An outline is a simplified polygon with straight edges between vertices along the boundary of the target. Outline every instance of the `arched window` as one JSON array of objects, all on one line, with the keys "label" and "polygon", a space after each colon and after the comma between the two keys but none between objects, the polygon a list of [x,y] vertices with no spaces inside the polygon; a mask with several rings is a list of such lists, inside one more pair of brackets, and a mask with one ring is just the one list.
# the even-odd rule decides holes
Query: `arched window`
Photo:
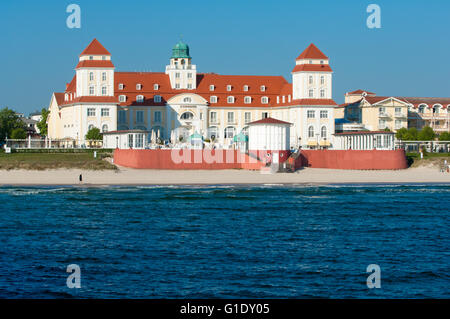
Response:
[{"label": "arched window", "polygon": [[326,138],[327,136],[327,128],[326,126],[322,126],[321,129],[321,138]]},{"label": "arched window", "polygon": [[154,90],[158,90],[159,88],[159,84],[154,84]]},{"label": "arched window", "polygon": [[314,127],[312,126],[311,125],[308,129],[308,136],[309,138],[313,138],[314,136]]},{"label": "arched window", "polygon": [[433,108],[433,112],[434,114],[438,114],[440,110],[440,105],[434,105]]},{"label": "arched window", "polygon": [[184,103],[191,103],[192,101],[193,100],[189,97],[185,97],[183,100]]},{"label": "arched window", "polygon": [[226,127],[224,131],[224,137],[227,138],[233,138],[235,134],[235,128],[230,126],[231,127]]},{"label": "arched window", "polygon": [[157,95],[155,95],[154,98],[154,102],[156,103],[160,103],[162,99],[161,100],[161,96]]},{"label": "arched window", "polygon": [[426,106],[425,104],[421,104],[420,106],[419,104],[418,112],[420,113],[424,113]]},{"label": "arched window", "polygon": [[248,91],[249,87],[248,85],[244,85],[243,90],[244,91]]},{"label": "arched window", "polygon": [[108,132],[108,125],[106,124],[105,123],[102,127],[102,131],[103,133]]},{"label": "arched window", "polygon": [[92,124],[91,123],[88,127],[88,131],[89,131],[94,128],[94,125]]},{"label": "arched window", "polygon": [[214,138],[215,139],[219,138],[219,131],[218,127],[214,126],[212,126],[208,128],[208,137],[211,141]]},{"label": "arched window", "polygon": [[142,89],[142,85],[138,83],[137,85],[136,83],[136,90],[141,90]]},{"label": "arched window", "polygon": [[191,112],[187,112],[183,113],[180,117],[180,119],[185,120],[191,120],[195,117],[194,116]]}]

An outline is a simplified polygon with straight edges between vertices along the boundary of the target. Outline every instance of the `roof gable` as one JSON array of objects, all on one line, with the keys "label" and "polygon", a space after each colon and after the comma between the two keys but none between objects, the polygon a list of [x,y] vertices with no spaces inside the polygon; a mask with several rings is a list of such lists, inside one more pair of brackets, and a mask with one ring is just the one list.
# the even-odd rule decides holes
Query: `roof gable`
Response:
[{"label": "roof gable", "polygon": [[297,57],[297,60],[304,59],[327,59],[329,58],[312,43]]},{"label": "roof gable", "polygon": [[111,55],[103,46],[98,40],[94,38],[94,39],[83,51],[80,55]]}]

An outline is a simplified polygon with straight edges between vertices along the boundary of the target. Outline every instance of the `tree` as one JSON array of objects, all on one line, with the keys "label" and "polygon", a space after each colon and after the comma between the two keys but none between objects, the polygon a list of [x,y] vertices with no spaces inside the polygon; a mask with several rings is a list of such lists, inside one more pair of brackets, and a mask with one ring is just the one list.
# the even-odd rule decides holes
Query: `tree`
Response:
[{"label": "tree", "polygon": [[441,141],[450,141],[450,132],[444,132],[440,134],[439,139]]},{"label": "tree", "polygon": [[47,119],[50,112],[46,108],[42,108],[41,113],[42,118],[36,125],[39,130],[41,135],[43,136],[47,136],[48,132],[48,128]]},{"label": "tree", "polygon": [[418,137],[418,139],[421,141],[430,141],[434,139],[436,135],[432,128],[428,126],[426,126],[419,132]]},{"label": "tree", "polygon": [[6,107],[0,110],[0,141],[1,141],[5,140],[7,136],[11,138],[12,131],[17,128],[22,128],[23,130],[27,129],[25,124],[14,111]]},{"label": "tree", "polygon": [[404,127],[400,128],[396,133],[396,138],[399,140],[406,140],[406,137],[408,133],[408,129],[407,129]]},{"label": "tree", "polygon": [[93,127],[87,133],[85,137],[88,140],[102,140],[103,138],[99,128]]},{"label": "tree", "polygon": [[404,140],[411,141],[416,141],[418,138],[418,131],[415,127],[408,129],[407,134],[406,132]]},{"label": "tree", "polygon": [[22,128],[16,128],[11,131],[10,139],[25,139],[27,138],[27,134],[25,130]]}]

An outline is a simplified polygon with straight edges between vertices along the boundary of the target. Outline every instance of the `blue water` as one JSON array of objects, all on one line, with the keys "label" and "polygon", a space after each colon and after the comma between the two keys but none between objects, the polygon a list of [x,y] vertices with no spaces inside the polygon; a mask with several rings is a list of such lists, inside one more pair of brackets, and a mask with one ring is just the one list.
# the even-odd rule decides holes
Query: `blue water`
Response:
[{"label": "blue water", "polygon": [[[0,187],[0,297],[15,298],[119,298],[123,297],[154,298],[285,298],[344,298],[449,298],[450,275],[450,216],[449,211],[450,185],[388,185],[300,186],[184,186],[162,187]],[[77,263],[81,269],[81,289],[69,289],[66,285],[66,266]],[[381,269],[381,289],[368,289],[366,268],[369,264],[378,264]]]}]

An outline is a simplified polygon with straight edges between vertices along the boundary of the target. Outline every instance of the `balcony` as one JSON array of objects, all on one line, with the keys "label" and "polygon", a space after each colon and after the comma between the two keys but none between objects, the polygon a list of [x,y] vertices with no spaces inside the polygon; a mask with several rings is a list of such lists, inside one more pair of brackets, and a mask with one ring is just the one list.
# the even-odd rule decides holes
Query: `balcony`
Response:
[{"label": "balcony", "polygon": [[397,118],[405,118],[408,116],[406,114],[402,113],[395,113],[394,117],[395,116]]},{"label": "balcony", "polygon": [[379,115],[380,118],[390,118],[390,115],[384,112],[380,112]]}]

